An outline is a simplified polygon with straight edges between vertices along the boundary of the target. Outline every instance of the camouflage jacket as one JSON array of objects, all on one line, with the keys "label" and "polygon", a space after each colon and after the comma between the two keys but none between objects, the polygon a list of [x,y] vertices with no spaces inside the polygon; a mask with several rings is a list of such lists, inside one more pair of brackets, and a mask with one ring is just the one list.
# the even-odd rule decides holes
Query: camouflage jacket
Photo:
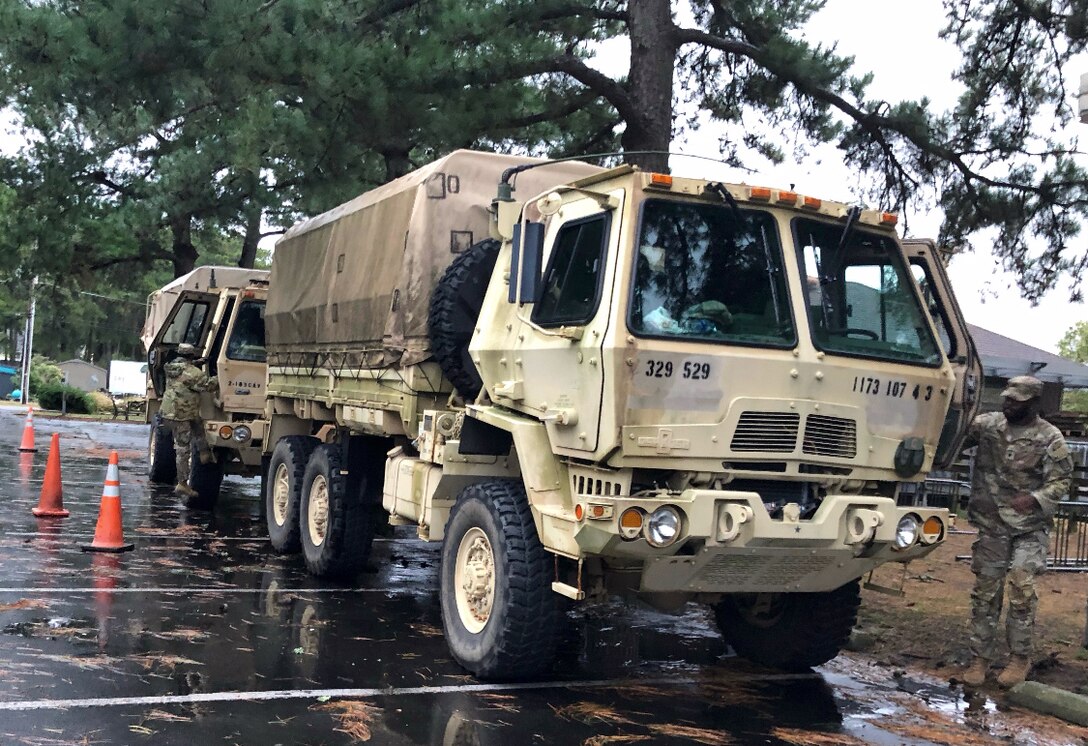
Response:
[{"label": "camouflage jacket", "polygon": [[218,389],[217,378],[207,376],[204,372],[187,360],[179,358],[167,363],[164,368],[166,376],[166,388],[160,411],[164,418],[175,420],[192,420],[199,419],[199,403],[200,392]]},{"label": "camouflage jacket", "polygon": [[[1048,529],[1058,501],[1068,499],[1071,482],[1073,463],[1066,442],[1058,429],[1039,417],[1031,424],[1020,426],[1010,425],[1002,412],[980,414],[971,424],[964,447],[978,446],[974,465],[968,519],[979,528],[1016,534]],[[1028,514],[1018,514],[1011,506],[1012,499],[1019,493],[1029,493],[1035,498],[1036,506]]]}]

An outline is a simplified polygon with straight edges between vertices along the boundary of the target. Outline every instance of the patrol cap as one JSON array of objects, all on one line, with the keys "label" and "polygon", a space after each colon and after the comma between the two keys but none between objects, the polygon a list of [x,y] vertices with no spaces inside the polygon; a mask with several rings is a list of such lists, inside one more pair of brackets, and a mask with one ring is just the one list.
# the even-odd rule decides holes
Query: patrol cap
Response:
[{"label": "patrol cap", "polygon": [[195,346],[189,343],[180,343],[177,348],[177,352],[180,356],[187,357],[197,357],[197,351]]},{"label": "patrol cap", "polygon": [[1043,389],[1043,382],[1032,376],[1024,376],[1017,376],[1008,380],[1006,388],[1002,392],[1002,397],[1006,397],[1023,402],[1041,396]]}]

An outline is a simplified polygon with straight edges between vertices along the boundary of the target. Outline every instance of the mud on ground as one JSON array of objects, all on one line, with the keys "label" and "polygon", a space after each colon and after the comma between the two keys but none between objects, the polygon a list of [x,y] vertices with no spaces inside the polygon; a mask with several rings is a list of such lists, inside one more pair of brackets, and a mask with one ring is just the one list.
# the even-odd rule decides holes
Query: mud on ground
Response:
[{"label": "mud on ground", "polygon": [[[852,648],[872,656],[880,663],[891,667],[920,668],[946,680],[969,659],[967,647],[967,624],[973,580],[969,562],[955,557],[969,554],[975,536],[969,525],[961,521],[961,528],[973,533],[952,534],[943,545],[926,558],[906,566],[905,597],[897,597],[868,589],[863,589],[863,602]],[[1047,572],[1038,581],[1039,607],[1036,623],[1036,664],[1029,679],[1088,695],[1088,649],[1084,648],[1088,572]],[[877,569],[873,576],[873,583],[898,587],[903,573],[902,566],[890,564]],[[1008,652],[1004,639],[1004,616],[999,631],[1001,663]]]}]

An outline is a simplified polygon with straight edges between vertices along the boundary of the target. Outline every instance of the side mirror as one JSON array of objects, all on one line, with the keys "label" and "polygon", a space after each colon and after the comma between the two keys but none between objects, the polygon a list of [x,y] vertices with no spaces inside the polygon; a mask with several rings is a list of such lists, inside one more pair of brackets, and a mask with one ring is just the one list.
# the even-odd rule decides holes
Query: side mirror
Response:
[{"label": "side mirror", "polygon": [[544,242],[544,223],[529,222],[515,224],[512,242],[512,256],[508,294],[508,303],[535,303],[539,296],[541,284]]}]

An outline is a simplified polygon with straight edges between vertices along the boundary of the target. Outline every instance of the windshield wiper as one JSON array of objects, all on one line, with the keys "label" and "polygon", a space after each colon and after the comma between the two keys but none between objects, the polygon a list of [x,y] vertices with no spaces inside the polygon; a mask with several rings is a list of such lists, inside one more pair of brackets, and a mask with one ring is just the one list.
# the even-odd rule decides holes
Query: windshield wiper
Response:
[{"label": "windshield wiper", "polygon": [[719,182],[709,182],[704,188],[704,193],[708,193],[716,195],[722,198],[730,207],[738,223],[744,223],[744,218],[739,205],[736,200],[725,186],[725,185]]},{"label": "windshield wiper", "polygon": [[860,217],[862,208],[856,204],[848,209],[846,221],[838,246],[840,253],[846,248],[846,245]]}]

